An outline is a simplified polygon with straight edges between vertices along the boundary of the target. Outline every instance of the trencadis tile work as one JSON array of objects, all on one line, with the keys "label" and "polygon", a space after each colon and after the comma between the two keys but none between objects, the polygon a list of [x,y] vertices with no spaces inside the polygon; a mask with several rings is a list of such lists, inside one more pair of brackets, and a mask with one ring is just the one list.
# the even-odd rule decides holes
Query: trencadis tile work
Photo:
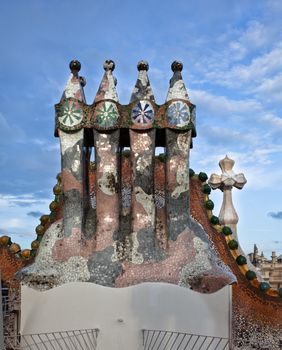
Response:
[{"label": "trencadis tile work", "polygon": [[[113,74],[115,66],[114,61],[108,60],[104,64],[104,74],[93,104],[87,105],[83,89],[87,81],[78,75],[82,65],[77,60],[70,63],[71,74],[60,102],[56,105],[55,134],[60,139],[62,168],[54,188],[55,199],[50,205],[51,214],[42,216],[40,225],[36,228],[37,237],[32,243],[31,250],[23,250],[5,236],[0,237],[1,259],[8,255],[10,260],[19,261],[17,276],[23,283],[40,290],[45,290],[61,284],[73,281],[87,281],[110,287],[124,287],[145,282],[164,282],[176,284],[203,293],[212,293],[229,284],[233,284],[233,343],[238,348],[252,343],[269,341],[273,349],[278,349],[282,326],[279,310],[282,305],[282,290],[273,290],[266,284],[258,280],[255,272],[250,269],[237,241],[235,228],[221,225],[219,218],[212,214],[213,202],[207,197],[211,190],[207,182],[208,176],[204,173],[195,174],[189,167],[189,156],[192,145],[192,138],[196,136],[195,114],[196,108],[191,102],[182,77],[182,64],[176,60],[171,66],[173,73],[169,86],[166,102],[160,106],[156,102],[148,76],[149,64],[143,60],[138,63],[138,77],[128,105],[120,105],[116,88],[117,82]],[[156,155],[156,147],[164,147],[164,154]],[[245,181],[242,177],[238,188],[242,188]]]}]

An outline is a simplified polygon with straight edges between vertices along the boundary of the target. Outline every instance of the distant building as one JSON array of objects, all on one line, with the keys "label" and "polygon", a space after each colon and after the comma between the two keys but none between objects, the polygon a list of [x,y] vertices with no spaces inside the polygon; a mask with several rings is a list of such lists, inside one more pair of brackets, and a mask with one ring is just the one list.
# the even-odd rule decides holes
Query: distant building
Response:
[{"label": "distant building", "polygon": [[272,252],[271,259],[267,259],[261,251],[260,255],[256,245],[254,245],[254,252],[249,254],[250,260],[260,273],[263,279],[267,282],[274,288],[282,288],[282,254],[277,256],[275,252]]}]

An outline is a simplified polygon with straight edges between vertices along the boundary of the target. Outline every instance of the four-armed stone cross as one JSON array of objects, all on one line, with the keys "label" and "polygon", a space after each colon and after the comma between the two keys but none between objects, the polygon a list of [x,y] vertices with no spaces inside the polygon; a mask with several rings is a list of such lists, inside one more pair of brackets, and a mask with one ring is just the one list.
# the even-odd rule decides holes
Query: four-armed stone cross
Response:
[{"label": "four-armed stone cross", "polygon": [[232,169],[235,162],[227,156],[218,163],[222,171],[222,175],[212,174],[208,182],[212,189],[220,188],[224,195],[223,201],[219,216],[220,225],[221,224],[228,226],[232,229],[234,235],[237,240],[237,224],[239,219],[235,209],[233,205],[232,198],[232,188],[235,187],[239,189],[243,188],[247,181],[243,173],[235,174]]}]

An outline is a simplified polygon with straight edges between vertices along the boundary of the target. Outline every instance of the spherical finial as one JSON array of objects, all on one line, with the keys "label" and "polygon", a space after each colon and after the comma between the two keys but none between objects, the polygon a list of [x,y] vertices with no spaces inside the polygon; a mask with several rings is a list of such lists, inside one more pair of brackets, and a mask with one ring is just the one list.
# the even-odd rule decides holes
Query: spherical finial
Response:
[{"label": "spherical finial", "polygon": [[149,67],[149,65],[147,61],[142,60],[138,62],[137,67],[138,71],[144,70],[148,71]]},{"label": "spherical finial", "polygon": [[70,69],[72,73],[76,72],[76,73],[80,71],[81,67],[81,63],[77,60],[72,60],[69,65]]},{"label": "spherical finial", "polygon": [[171,66],[172,71],[175,72],[179,71],[181,72],[183,68],[183,66],[182,62],[178,61],[174,61]]},{"label": "spherical finial", "polygon": [[103,67],[105,71],[114,71],[115,67],[115,64],[113,60],[106,60],[104,63]]}]

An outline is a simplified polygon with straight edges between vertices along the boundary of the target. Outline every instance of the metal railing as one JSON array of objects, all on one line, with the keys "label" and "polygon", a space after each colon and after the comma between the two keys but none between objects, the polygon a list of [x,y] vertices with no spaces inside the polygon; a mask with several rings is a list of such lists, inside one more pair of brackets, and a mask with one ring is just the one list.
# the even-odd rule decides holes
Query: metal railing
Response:
[{"label": "metal railing", "polygon": [[76,330],[56,332],[35,334],[11,336],[12,337],[5,337],[5,343],[6,349],[17,350],[97,350],[97,345],[98,329],[83,329],[81,330]]},{"label": "metal railing", "polygon": [[159,330],[143,330],[143,342],[144,350],[225,350],[229,349],[230,340],[227,338],[216,337],[178,332]]},{"label": "metal railing", "polygon": [[6,316],[9,312],[11,306],[9,302],[9,297],[7,296],[2,296],[2,304],[3,316]]},{"label": "metal railing", "polygon": [[12,299],[7,295],[3,296],[2,297],[2,305],[3,315],[4,317],[8,315],[13,311],[15,310],[19,310],[20,308],[20,301],[16,299],[17,298]]}]

